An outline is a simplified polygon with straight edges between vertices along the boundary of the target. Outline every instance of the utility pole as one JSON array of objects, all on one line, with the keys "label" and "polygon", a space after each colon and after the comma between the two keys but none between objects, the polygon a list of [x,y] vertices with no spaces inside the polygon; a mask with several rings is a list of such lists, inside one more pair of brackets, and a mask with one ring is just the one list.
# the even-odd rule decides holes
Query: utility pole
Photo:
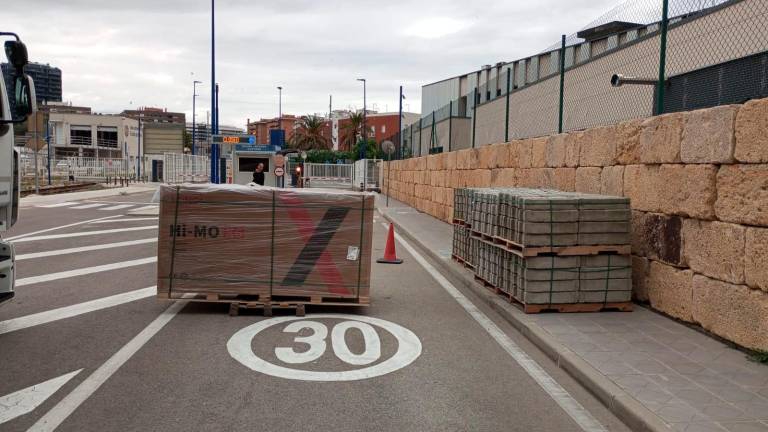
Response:
[{"label": "utility pole", "polygon": [[361,146],[360,153],[360,159],[365,159],[367,147],[367,142],[368,142],[367,138],[366,121],[367,117],[366,86],[366,78],[358,78],[357,81],[362,81],[364,88],[364,103],[362,125],[362,132],[363,142]]},{"label": "utility pole", "polygon": [[403,117],[403,101],[404,97],[403,92],[403,88],[402,84],[399,88],[399,114],[398,121],[399,135],[398,133],[399,138],[398,147],[399,149],[400,159],[402,159],[403,135],[402,121]]},{"label": "utility pole", "polygon": [[217,90],[215,76],[215,0],[211,0],[211,105],[211,145],[210,149],[211,167],[211,183],[217,183],[216,168],[217,167],[216,146],[213,142],[213,135],[217,133],[216,128],[216,92]]},{"label": "utility pole", "polygon": [[196,154],[195,148],[196,140],[196,95],[197,97],[196,90],[196,85],[202,83],[201,81],[195,80],[193,82],[193,116],[192,135],[191,152],[192,156]]}]

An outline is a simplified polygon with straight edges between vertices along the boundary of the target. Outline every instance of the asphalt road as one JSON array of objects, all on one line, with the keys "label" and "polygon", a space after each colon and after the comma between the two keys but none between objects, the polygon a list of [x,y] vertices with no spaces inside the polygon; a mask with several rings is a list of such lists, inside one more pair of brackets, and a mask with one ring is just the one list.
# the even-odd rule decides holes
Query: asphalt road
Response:
[{"label": "asphalt road", "polygon": [[[171,303],[153,298],[151,287],[155,284],[156,218],[131,213],[150,204],[151,192],[131,195],[79,201],[61,206],[23,206],[19,224],[4,237],[16,237],[18,289],[15,299],[0,306],[0,431],[50,430],[69,431],[246,431],[259,430],[366,431],[626,431],[626,427],[592,397],[470,293],[452,293],[450,281],[438,281],[402,244],[398,244],[402,265],[373,264],[371,306],[366,308],[310,308],[306,317],[297,319],[291,310],[277,312],[271,320],[252,310],[230,318],[225,304]],[[386,231],[378,217],[374,233],[374,258],[382,255]],[[520,358],[534,361],[522,368]]]}]

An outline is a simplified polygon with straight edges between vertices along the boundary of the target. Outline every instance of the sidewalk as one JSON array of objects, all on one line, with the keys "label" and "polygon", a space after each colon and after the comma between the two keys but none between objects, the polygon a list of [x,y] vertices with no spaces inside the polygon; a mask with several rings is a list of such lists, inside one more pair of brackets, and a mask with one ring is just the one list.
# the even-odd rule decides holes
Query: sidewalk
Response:
[{"label": "sidewalk", "polygon": [[378,196],[376,204],[380,212],[396,225],[398,232],[425,252],[439,265],[441,270],[474,291],[559,365],[599,398],[607,407],[633,430],[697,432],[701,431],[768,432],[768,366],[749,361],[745,354],[698,331],[639,306],[631,313],[612,312],[571,314],[549,313],[526,315],[516,307],[475,282],[471,272],[451,260],[452,226],[390,198],[389,207],[385,207],[385,196]]},{"label": "sidewalk", "polygon": [[108,187],[103,189],[77,192],[71,192],[47,195],[31,195],[21,198],[20,205],[22,207],[54,203],[72,200],[89,199],[100,198],[125,194],[131,194],[150,191],[155,191],[160,183],[142,183],[124,187]]}]

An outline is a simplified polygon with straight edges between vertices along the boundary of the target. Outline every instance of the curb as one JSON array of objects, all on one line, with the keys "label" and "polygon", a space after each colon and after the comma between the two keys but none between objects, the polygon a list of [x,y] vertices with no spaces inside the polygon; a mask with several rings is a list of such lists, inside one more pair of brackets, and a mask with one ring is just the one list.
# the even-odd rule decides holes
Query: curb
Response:
[{"label": "curb", "polygon": [[377,208],[382,216],[396,227],[400,235],[406,238],[425,254],[442,270],[450,274],[453,279],[460,281],[463,287],[472,291],[544,353],[560,368],[565,371],[592,394],[612,413],[634,432],[668,432],[672,429],[659,417],[611,381],[577,354],[559,342],[540,326],[531,320],[521,311],[483,287],[476,283],[471,273],[450,260],[442,257],[422,243],[419,239],[384,212]]}]

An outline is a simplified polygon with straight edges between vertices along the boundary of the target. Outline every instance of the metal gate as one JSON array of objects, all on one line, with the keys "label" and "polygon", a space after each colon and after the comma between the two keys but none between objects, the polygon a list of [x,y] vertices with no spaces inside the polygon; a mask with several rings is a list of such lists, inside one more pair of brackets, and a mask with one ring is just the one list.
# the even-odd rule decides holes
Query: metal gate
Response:
[{"label": "metal gate", "polygon": [[352,188],[353,184],[353,164],[332,164],[310,163],[304,163],[304,181],[305,187],[340,188]]}]

